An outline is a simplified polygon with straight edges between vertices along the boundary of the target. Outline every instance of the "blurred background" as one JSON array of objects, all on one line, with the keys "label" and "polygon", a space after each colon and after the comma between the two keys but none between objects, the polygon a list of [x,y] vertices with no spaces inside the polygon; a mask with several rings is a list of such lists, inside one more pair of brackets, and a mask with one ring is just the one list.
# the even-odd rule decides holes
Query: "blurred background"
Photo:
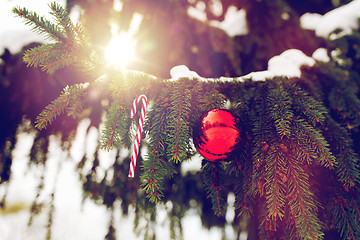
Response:
[{"label": "blurred background", "polygon": [[[103,120],[103,109],[107,101],[106,97],[97,98],[79,121],[62,115],[48,128],[40,132],[34,129],[33,122],[44,107],[57,97],[65,86],[93,80],[93,76],[72,67],[50,74],[43,72],[38,68],[29,68],[22,61],[23,52],[27,49],[48,41],[44,37],[32,32],[30,27],[12,13],[12,8],[16,6],[25,7],[50,19],[48,4],[53,1],[0,0],[0,235],[0,239],[43,239],[50,236],[55,239],[113,239],[116,235],[117,239],[167,239],[182,235],[174,231],[183,232],[183,239],[257,239],[252,229],[256,228],[256,223],[238,217],[233,207],[234,197],[230,190],[226,217],[215,217],[205,193],[198,173],[201,163],[195,159],[182,165],[182,185],[175,185],[169,181],[164,202],[156,207],[148,203],[139,192],[139,181],[128,182],[127,175],[129,152],[125,149],[115,149],[109,152],[100,149],[98,144]],[[270,59],[288,49],[298,49],[310,57],[320,47],[332,52],[331,34],[338,28],[358,29],[358,15],[353,12],[360,7],[360,1],[337,0],[122,0],[63,0],[58,2],[70,12],[72,20],[85,26],[97,51],[108,61],[109,66],[143,71],[161,78],[170,78],[170,68],[182,64],[204,77],[235,77],[258,71],[266,70]],[[351,2],[352,8],[346,10],[341,19],[327,17]]]}]

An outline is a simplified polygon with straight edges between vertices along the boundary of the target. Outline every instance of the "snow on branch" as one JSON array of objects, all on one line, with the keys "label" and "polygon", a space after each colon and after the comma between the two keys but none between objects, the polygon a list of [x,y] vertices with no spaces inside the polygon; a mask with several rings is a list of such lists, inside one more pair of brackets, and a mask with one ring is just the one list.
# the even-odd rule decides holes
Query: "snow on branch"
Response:
[{"label": "snow on branch", "polygon": [[[314,58],[305,55],[302,51],[295,49],[289,49],[277,56],[275,56],[268,61],[268,69],[263,71],[259,71],[250,73],[244,76],[231,78],[231,77],[210,78],[206,78],[202,77],[194,71],[189,70],[187,66],[183,65],[179,65],[174,67],[170,70],[171,79],[168,81],[176,81],[182,78],[188,78],[193,79],[195,78],[201,81],[208,82],[228,82],[237,81],[242,82],[247,79],[251,79],[254,81],[264,81],[268,78],[272,78],[276,76],[295,77],[301,77],[301,72],[300,67],[303,65],[313,66],[316,62]],[[326,58],[317,54],[318,58],[326,60]]]},{"label": "snow on branch", "polygon": [[[354,1],[326,13],[327,14],[322,15],[315,13],[306,13],[300,18],[301,26],[305,29],[314,30],[317,36],[325,38],[337,38],[350,33],[359,27],[358,19],[360,18],[360,0],[354,0]],[[337,29],[343,29],[339,34],[332,34]]]}]

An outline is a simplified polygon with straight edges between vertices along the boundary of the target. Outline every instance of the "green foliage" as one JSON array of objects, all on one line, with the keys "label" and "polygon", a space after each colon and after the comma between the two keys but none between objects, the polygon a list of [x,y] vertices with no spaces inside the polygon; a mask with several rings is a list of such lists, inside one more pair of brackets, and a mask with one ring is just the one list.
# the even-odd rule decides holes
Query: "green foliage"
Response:
[{"label": "green foliage", "polygon": [[34,12],[29,11],[24,8],[14,8],[13,12],[25,20],[25,24],[33,26],[33,31],[44,35],[56,43],[46,44],[26,51],[24,55],[24,62],[33,67],[41,66],[43,70],[45,70],[51,73],[73,64],[86,67],[87,70],[91,70],[97,60],[94,52],[89,45],[88,38],[83,28],[79,25],[74,26],[66,10],[56,3],[50,4],[51,12],[55,19],[55,24],[44,18],[39,16]]},{"label": "green foliage", "polygon": [[335,158],[329,149],[329,145],[324,137],[320,131],[313,128],[307,123],[302,119],[296,119],[293,122],[298,134],[300,134],[297,136],[304,136],[303,142],[304,141],[306,141],[308,145],[309,146],[308,151],[311,152],[315,153],[317,155],[317,159],[323,166],[332,168],[336,164],[336,160]]},{"label": "green foliage", "polygon": [[143,169],[143,173],[141,177],[142,186],[148,195],[151,202],[156,202],[163,196],[164,180],[165,177],[172,177],[175,171],[173,163],[168,161],[166,151],[167,132],[166,130],[169,114],[168,115],[169,100],[168,96],[171,90],[169,89],[164,89],[163,93],[154,105],[148,115],[151,120],[149,127],[149,147],[147,159],[143,164],[142,169]]},{"label": "green foliage", "polygon": [[47,127],[47,125],[51,123],[58,115],[62,113],[66,110],[68,111],[68,115],[75,117],[80,107],[81,102],[87,88],[87,84],[77,84],[65,87],[59,97],[53,101],[41,112],[37,118],[35,126],[39,129],[43,129]]},{"label": "green foliage", "polygon": [[[333,168],[337,162],[330,149],[329,144],[317,126],[326,121],[326,108],[319,102],[289,81],[278,79],[276,83],[271,82],[267,87],[260,87],[254,91],[255,97],[251,115],[253,143],[253,178],[251,186],[248,191],[252,194],[256,194],[265,198],[265,207],[263,215],[266,219],[259,225],[271,232],[282,232],[283,225],[287,226],[289,239],[322,239],[323,233],[323,224],[317,216],[318,208],[320,204],[315,198],[314,190],[310,188],[309,171],[306,166],[321,164],[326,167]],[[268,233],[264,232],[261,236],[265,237]]]},{"label": "green foliage", "polygon": [[290,121],[292,117],[293,119],[293,113],[291,109],[291,105],[292,103],[290,97],[289,97],[287,92],[283,90],[282,86],[279,86],[279,88],[271,90],[268,95],[268,104],[271,116],[273,118],[279,136],[282,138],[286,136],[290,135]]},{"label": "green foliage", "polygon": [[[110,80],[109,87],[114,101],[122,102],[126,99],[130,98],[134,99],[141,94],[148,93],[151,87],[151,94],[158,95],[161,90],[164,86],[164,81],[155,77],[155,76],[139,71],[125,70],[118,72],[113,72],[109,69],[110,74],[108,76],[104,76],[105,80],[103,80],[107,83],[106,81]],[[126,104],[130,104],[127,101]]]},{"label": "green foliage", "polygon": [[358,162],[359,157],[357,153],[352,149],[353,143],[348,132],[332,119],[329,119],[324,127],[334,130],[326,132],[326,136],[331,144],[333,153],[334,153],[338,163],[336,171],[338,176],[338,180],[342,183],[345,190],[347,191],[353,187],[358,186],[360,178],[359,161]]},{"label": "green foliage", "polygon": [[64,8],[59,5],[55,3],[51,3],[50,6],[52,12],[49,13],[52,15],[53,15],[56,22],[56,26],[61,26],[62,28],[62,32],[65,33],[68,39],[68,40],[72,41],[76,40],[75,36],[74,26],[71,20],[69,15]]},{"label": "green foliage", "polygon": [[114,147],[119,148],[121,147],[120,143],[122,143],[125,147],[129,148],[133,138],[131,133],[130,128],[132,122],[130,118],[127,114],[129,111],[122,106],[114,103],[112,107],[109,109],[109,113],[105,122],[105,126],[102,132],[101,141],[101,147],[104,149],[109,150]]},{"label": "green foliage", "polygon": [[189,141],[190,137],[189,120],[191,112],[191,92],[186,86],[187,84],[191,86],[191,82],[187,83],[183,83],[181,81],[173,87],[170,97],[170,103],[169,108],[170,110],[167,117],[167,128],[168,134],[167,143],[167,159],[172,162],[177,163],[184,161],[188,158]]},{"label": "green foliage", "polygon": [[313,126],[317,126],[318,123],[322,124],[325,118],[325,113],[327,113],[327,111],[325,107],[306,92],[298,88],[292,88],[294,89],[289,89],[293,95],[293,102],[295,110],[298,110],[295,112],[300,112]]},{"label": "green foliage", "polygon": [[205,189],[208,195],[208,198],[210,198],[212,203],[214,213],[219,216],[224,216],[226,212],[226,200],[224,197],[224,180],[225,172],[221,163],[205,162],[202,167],[202,177],[204,184]]},{"label": "green foliage", "polygon": [[355,72],[350,71],[349,69],[337,67],[332,62],[326,65],[319,63],[319,69],[321,70],[319,73],[321,83],[327,91],[324,93],[329,103],[329,108],[336,113],[336,118],[340,119],[346,127],[350,129],[354,127],[358,127],[360,124],[360,102],[358,97],[359,91],[359,75]]},{"label": "green foliage", "polygon": [[317,216],[318,208],[321,206],[317,200],[313,191],[310,187],[311,186],[308,172],[301,161],[301,155],[295,146],[294,148],[284,149],[288,167],[285,174],[286,178],[282,181],[287,183],[287,197],[290,210],[289,217],[293,222],[290,221],[295,229],[295,235],[290,238],[291,239],[298,237],[302,239],[322,239],[323,235],[323,225]]},{"label": "green foliage", "polygon": [[264,176],[266,180],[265,184],[264,184],[267,208],[268,212],[267,216],[276,222],[278,218],[282,220],[285,214],[285,208],[286,186],[285,184],[287,180],[286,169],[285,161],[286,161],[284,154],[280,149],[286,147],[285,144],[277,147],[272,151],[270,151],[265,159],[265,169],[270,169],[265,172]]},{"label": "green foliage", "polygon": [[226,102],[226,97],[222,94],[215,88],[216,86],[212,84],[209,85],[211,86],[203,87],[202,91],[198,93],[197,97],[198,97],[197,101],[192,101],[193,104],[199,112],[193,111],[194,115],[198,117],[199,117],[199,114],[204,113],[210,110],[218,108],[223,108]]},{"label": "green foliage", "polygon": [[47,38],[56,41],[65,41],[66,38],[63,32],[57,24],[54,24],[47,20],[43,17],[39,16],[36,12],[29,11],[25,8],[14,8],[13,11],[17,15],[25,20],[25,24],[28,25],[32,25],[32,30],[37,33],[44,35]]},{"label": "green foliage", "polygon": [[329,205],[329,209],[328,214],[330,221],[331,226],[338,230],[340,234],[343,239],[358,239],[360,234],[359,219],[360,214],[359,207],[359,198],[348,192],[344,192],[336,186],[336,191],[330,200]]},{"label": "green foliage", "polygon": [[[15,13],[26,20],[27,24],[33,25],[35,31],[46,35],[55,42],[31,49],[25,53],[24,60],[29,66],[40,67],[51,72],[72,64],[79,64],[87,71],[96,73],[97,81],[66,87],[60,95],[40,113],[35,125],[39,129],[45,128],[60,114],[66,111],[69,116],[75,117],[81,114],[88,95],[101,84],[106,86],[106,94],[111,97],[101,138],[101,147],[107,150],[132,147],[134,120],[129,118],[132,100],[140,94],[147,94],[149,103],[144,129],[145,140],[140,144],[147,147],[146,158],[139,157],[141,168],[134,181],[127,180],[125,167],[116,160],[113,167],[117,172],[115,183],[132,190],[131,198],[121,199],[135,204],[135,228],[139,224],[139,215],[147,217],[150,222],[156,220],[156,204],[167,199],[169,192],[176,192],[181,184],[181,163],[195,155],[190,138],[196,121],[204,113],[215,108],[223,108],[228,100],[229,108],[241,116],[242,124],[240,146],[225,162],[211,162],[204,160],[201,170],[203,185],[214,212],[219,218],[226,214],[226,196],[231,191],[235,193],[235,210],[249,218],[258,217],[259,239],[323,239],[325,230],[335,228],[344,239],[360,239],[360,230],[358,201],[359,175],[359,149],[354,146],[359,139],[360,111],[359,89],[360,85],[359,74],[348,66],[337,65],[334,61],[327,63],[318,63],[312,67],[304,67],[300,78],[277,77],[259,82],[249,80],[224,83],[217,79],[191,79],[183,78],[176,81],[157,78],[149,74],[135,71],[114,71],[104,67],[87,40],[86,34],[81,26],[72,24],[65,10],[53,3],[51,8],[56,25],[24,9],[14,9]],[[105,177],[97,184],[92,172],[86,175],[85,191],[92,192],[94,200],[102,199],[107,206],[111,206],[119,195],[113,186],[108,188]],[[180,220],[184,213],[180,207],[183,203],[179,195],[172,207],[171,227],[178,226],[179,234],[171,231],[171,238],[182,237]],[[312,184],[313,179],[326,177],[315,175],[322,171],[329,173],[329,184]],[[96,156],[91,171],[95,172],[99,163]],[[152,238],[147,224],[145,237]],[[115,234],[110,226],[108,239]],[[331,216],[331,224],[321,215]],[[144,201],[145,195],[150,201]]]},{"label": "green foliage", "polygon": [[56,43],[52,44],[45,44],[27,51],[25,55],[24,56],[24,61],[28,63],[28,66],[32,66],[36,67],[40,66],[45,70],[50,68],[51,66],[56,65],[58,70],[59,69],[65,67],[69,65],[73,62],[70,55],[65,51],[63,49],[60,43]]}]

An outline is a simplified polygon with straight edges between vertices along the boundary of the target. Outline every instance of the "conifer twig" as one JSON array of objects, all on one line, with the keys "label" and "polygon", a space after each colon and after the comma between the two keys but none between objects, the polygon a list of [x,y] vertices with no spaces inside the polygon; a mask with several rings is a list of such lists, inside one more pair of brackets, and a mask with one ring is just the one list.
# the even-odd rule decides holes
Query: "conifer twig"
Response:
[{"label": "conifer twig", "polygon": [[44,35],[49,38],[56,41],[62,42],[66,39],[63,33],[62,32],[58,27],[58,26],[45,19],[44,17],[40,17],[39,15],[34,12],[29,11],[25,8],[14,8],[13,11],[16,14],[20,17],[24,19],[25,19],[25,24],[28,25],[33,25],[33,31]]}]

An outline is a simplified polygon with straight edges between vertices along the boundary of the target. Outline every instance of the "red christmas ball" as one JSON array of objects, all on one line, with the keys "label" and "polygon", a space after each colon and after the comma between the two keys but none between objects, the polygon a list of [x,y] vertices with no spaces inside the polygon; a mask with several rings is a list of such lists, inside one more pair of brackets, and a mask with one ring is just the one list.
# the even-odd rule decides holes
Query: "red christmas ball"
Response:
[{"label": "red christmas ball", "polygon": [[228,157],[232,151],[237,148],[241,139],[241,135],[240,118],[234,113],[228,110],[224,109],[213,109],[208,112],[201,117],[199,119],[196,123],[193,132],[193,138],[194,144],[198,152],[206,159],[210,161],[222,161]]}]

